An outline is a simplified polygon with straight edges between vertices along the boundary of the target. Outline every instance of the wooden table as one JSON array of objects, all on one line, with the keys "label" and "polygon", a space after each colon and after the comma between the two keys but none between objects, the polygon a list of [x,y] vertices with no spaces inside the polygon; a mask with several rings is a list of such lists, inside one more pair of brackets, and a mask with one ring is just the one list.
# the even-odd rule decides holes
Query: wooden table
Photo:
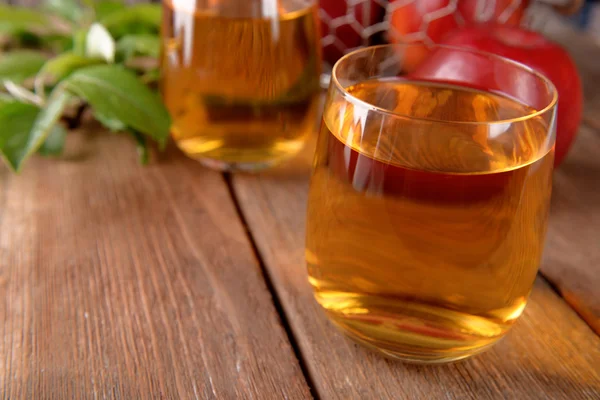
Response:
[{"label": "wooden table", "polygon": [[4,399],[138,399],[143,398],[202,399],[600,399],[600,153],[600,52],[582,38],[560,31],[556,34],[569,43],[581,43],[572,51],[578,57],[586,84],[586,116],[577,142],[565,164],[556,173],[546,255],[528,307],[510,335],[488,352],[464,362],[440,366],[417,366],[388,361],[348,341],[328,321],[315,302],[307,282],[303,254],[306,196],[312,146],[287,165],[258,175],[224,175],[207,170],[172,149],[148,168],[138,165],[131,141],[87,125],[71,134],[66,155],[60,160],[33,159],[19,177],[0,167],[0,397]]}]

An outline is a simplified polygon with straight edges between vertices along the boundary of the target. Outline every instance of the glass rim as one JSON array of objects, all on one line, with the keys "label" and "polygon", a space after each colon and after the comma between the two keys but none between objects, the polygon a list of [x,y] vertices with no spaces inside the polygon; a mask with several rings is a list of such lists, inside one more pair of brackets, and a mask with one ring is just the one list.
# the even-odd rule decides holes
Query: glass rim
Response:
[{"label": "glass rim", "polygon": [[[524,121],[540,116],[550,111],[555,108],[558,102],[558,92],[556,87],[550,79],[540,72],[523,63],[489,52],[466,47],[440,44],[429,44],[421,42],[415,42],[411,43],[384,44],[365,47],[357,49],[346,54],[336,61],[332,69],[331,80],[335,87],[343,93],[344,97],[349,98],[351,102],[368,108],[376,112],[392,116],[398,118],[402,118],[416,121],[431,122],[449,124],[472,125],[484,126],[488,125],[505,124]],[[399,113],[380,107],[356,97],[345,89],[338,80],[337,71],[342,62],[347,61],[351,57],[364,52],[385,48],[406,48],[413,46],[419,46],[429,48],[442,48],[480,55],[508,64],[532,74],[546,84],[552,94],[552,98],[547,105],[533,113],[517,117],[505,119],[500,119],[492,121],[464,121],[444,120],[433,118],[412,116],[407,114]],[[507,97],[519,101],[511,96]]]}]

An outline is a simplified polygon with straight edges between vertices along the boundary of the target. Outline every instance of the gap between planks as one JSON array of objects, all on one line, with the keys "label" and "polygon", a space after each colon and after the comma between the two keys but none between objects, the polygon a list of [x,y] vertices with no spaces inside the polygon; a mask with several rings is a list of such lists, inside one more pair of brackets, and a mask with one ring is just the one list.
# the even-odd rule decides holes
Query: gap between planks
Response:
[{"label": "gap between planks", "polygon": [[[482,384],[470,390],[473,378],[468,378],[474,371],[478,379],[499,375],[496,365],[513,368],[517,371],[541,371],[539,362],[559,362],[561,373],[568,372],[565,376],[576,377],[572,364],[563,365],[557,352],[561,349],[561,341],[550,343],[551,333],[557,333],[557,324],[552,325],[546,336],[542,335],[539,343],[533,342],[535,349],[530,356],[524,356],[521,362],[516,351],[527,351],[528,347],[516,346],[508,358],[502,356],[502,349],[492,351],[484,358],[477,358],[467,364],[459,363],[456,368],[427,369],[403,367],[401,363],[393,365],[358,349],[345,341],[337,343],[339,335],[329,329],[321,316],[317,318],[314,314],[315,304],[307,305],[308,312],[298,311],[306,307],[298,301],[306,301],[309,297],[305,289],[298,289],[300,268],[296,263],[300,263],[299,251],[291,252],[290,248],[298,246],[293,243],[299,240],[300,218],[293,218],[293,222],[284,217],[286,210],[275,214],[263,221],[253,213],[261,210],[268,211],[269,204],[256,205],[249,207],[248,201],[256,196],[259,204],[264,196],[268,196],[280,179],[285,179],[289,169],[283,168],[286,172],[276,173],[263,179],[242,174],[233,176],[236,197],[239,197],[242,208],[246,216],[250,230],[256,240],[258,249],[278,293],[281,302],[295,334],[309,369],[313,384],[323,398],[334,393],[352,394],[364,398],[366,393],[386,393],[391,396],[390,390],[402,391],[409,399],[424,382],[430,382],[429,390],[439,390],[435,383],[455,384],[456,398],[463,398],[468,394],[478,397],[485,390],[493,390],[487,394],[492,398],[510,385],[510,379],[501,382],[501,386]],[[548,305],[548,301],[553,299],[554,305],[562,303],[561,312],[566,312],[572,308],[559,297],[554,295],[551,290],[544,289],[544,279],[541,278],[537,285],[538,289],[534,296],[544,301],[535,301],[528,309],[535,310],[533,321],[538,323],[551,321],[540,306]],[[544,380],[535,374],[519,380],[518,391],[527,391],[532,384],[542,384]],[[576,313],[568,312],[567,319],[570,328],[587,326],[580,323],[580,317]],[[265,241],[269,236],[276,237],[281,236],[281,241],[276,248],[269,249]],[[476,374],[486,359],[493,362],[492,367],[484,369],[488,373]],[[287,213],[291,210],[300,214],[300,201],[293,200]],[[537,385],[530,398],[549,392]],[[291,223],[290,236],[277,230]],[[548,350],[553,349],[552,356],[543,356],[541,350],[544,346]],[[321,340],[320,335],[325,335],[325,330],[334,337],[333,341],[325,339]],[[532,333],[532,325],[525,329],[526,324],[521,323],[520,331]],[[288,194],[291,200],[300,195],[299,189]],[[560,392],[565,396],[579,392],[566,389]],[[289,272],[288,258],[295,266],[295,272]],[[283,259],[274,256],[270,251],[283,252]],[[293,182],[288,186],[284,184],[282,191],[286,192],[294,186]],[[387,384],[373,386],[371,378]],[[298,174],[293,176],[291,180],[305,180]],[[332,356],[323,356],[323,352],[332,350]],[[466,373],[467,377],[455,375],[457,371]],[[419,375],[426,372],[429,377],[421,379]],[[304,175],[308,164],[302,161]],[[286,199],[287,195],[276,199],[280,202]],[[597,338],[595,333],[585,338]],[[344,366],[344,362],[352,362],[353,365]],[[587,392],[591,390],[597,393],[592,385]],[[264,189],[265,193],[258,189],[257,185]],[[402,388],[408,383],[405,393]],[[335,347],[331,349],[327,348],[335,343]],[[496,364],[505,358],[506,362]],[[455,398],[449,393],[447,398]],[[579,394],[585,396],[585,390]],[[558,312],[552,315],[555,319]],[[570,346],[568,351],[574,351]],[[284,248],[278,250],[279,245]],[[572,340],[574,335],[569,334]]]},{"label": "gap between planks", "polygon": [[251,246],[254,255],[260,267],[267,288],[270,293],[281,324],[284,328],[289,341],[300,366],[303,375],[309,387],[310,393],[315,400],[320,400],[320,396],[316,390],[316,386],[307,367],[307,361],[301,351],[286,313],[272,280],[256,242],[242,209],[234,189],[232,179],[232,173],[228,172],[224,172],[223,177],[235,208],[237,214],[246,236]]},{"label": "gap between planks", "polygon": [[559,298],[572,310],[573,310],[579,319],[590,328],[591,331],[599,337],[600,337],[600,333],[596,331],[594,326],[590,323],[575,305],[570,302],[568,298],[565,297],[563,293],[560,289],[557,283],[539,269],[538,270],[538,275]]}]

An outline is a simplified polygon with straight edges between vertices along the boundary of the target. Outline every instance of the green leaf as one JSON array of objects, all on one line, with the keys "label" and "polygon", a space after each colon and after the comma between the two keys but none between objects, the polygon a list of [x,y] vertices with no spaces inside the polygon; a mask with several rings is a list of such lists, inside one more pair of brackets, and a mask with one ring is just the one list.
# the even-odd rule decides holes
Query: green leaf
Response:
[{"label": "green leaf", "polygon": [[14,102],[15,100],[13,97],[8,94],[0,92],[0,107],[1,107],[6,104]]},{"label": "green leaf", "polygon": [[84,67],[105,63],[104,59],[85,57],[71,52],[67,52],[47,61],[38,73],[38,77],[42,78],[45,81],[59,81],[65,78],[75,71]]},{"label": "green leaf", "polygon": [[122,10],[126,7],[122,2],[118,1],[112,1],[106,0],[108,1],[101,1],[95,2],[94,7],[95,12],[97,20],[102,20],[108,17],[109,15]]},{"label": "green leaf", "polygon": [[42,147],[47,140],[49,136],[56,128],[56,124],[62,115],[63,111],[72,96],[61,87],[56,87],[48,99],[45,108],[41,109],[37,115],[30,132],[26,146],[20,157],[13,160],[13,168],[17,171],[19,171],[23,163],[29,156]]},{"label": "green leaf", "polygon": [[74,22],[78,22],[84,14],[83,10],[79,4],[76,0],[45,0],[45,9],[57,15],[59,15],[69,20]]},{"label": "green leaf", "polygon": [[117,51],[122,55],[124,59],[127,59],[137,55],[148,56],[158,58],[160,51],[160,40],[159,36],[151,34],[136,34],[134,35],[126,35],[119,40],[117,44]]},{"label": "green leaf", "polygon": [[85,28],[74,32],[73,37],[73,53],[81,56],[85,56],[86,52],[86,41],[88,32]]},{"label": "green leaf", "polygon": [[53,93],[46,108],[42,110],[35,106],[30,104],[13,101],[0,106],[0,144],[0,154],[14,171],[19,171],[26,159],[34,152],[44,145],[46,154],[56,154],[62,147],[65,133],[62,127],[55,125],[60,117],[70,95],[61,90]]},{"label": "green leaf", "polygon": [[29,104],[17,102],[11,102],[0,107],[0,125],[2,128],[0,131],[0,153],[7,163],[13,170],[17,171],[29,150],[29,140],[32,129],[39,110],[36,106]]},{"label": "green leaf", "polygon": [[127,128],[125,124],[121,121],[110,116],[106,116],[96,111],[94,114],[94,116],[102,125],[108,129],[113,132],[118,132],[123,131]]},{"label": "green leaf", "polygon": [[151,33],[157,34],[160,30],[161,16],[162,12],[160,4],[137,4],[114,12],[99,20],[101,24],[106,27],[113,37],[118,39],[128,34]]},{"label": "green leaf", "polygon": [[59,34],[49,34],[41,37],[41,46],[48,48],[55,53],[61,53],[66,52],[72,50],[74,44],[73,42],[73,38],[71,35],[67,36]]},{"label": "green leaf", "polygon": [[86,51],[85,49],[86,56],[93,58],[102,58],[111,64],[114,60],[115,54],[115,41],[103,25],[97,23],[93,23],[89,30],[86,37]]},{"label": "green leaf", "polygon": [[62,114],[64,108],[70,97],[62,88],[56,88],[48,100],[46,108],[41,110],[36,106],[27,103],[15,102],[8,103],[0,107],[0,125],[2,129],[0,133],[0,152],[13,170],[19,171],[25,160],[42,146]]},{"label": "green leaf", "polygon": [[4,80],[3,85],[10,95],[22,102],[33,104],[39,106],[43,103],[42,98],[37,95],[26,88],[13,82],[9,80]]},{"label": "green leaf", "polygon": [[57,156],[62,154],[67,133],[66,129],[62,125],[57,124],[51,129],[49,134],[45,141],[39,149],[38,153],[44,156]]},{"label": "green leaf", "polygon": [[129,131],[136,141],[136,148],[138,153],[139,161],[142,165],[147,165],[149,161],[149,149],[147,141],[145,137],[140,133],[134,130]]},{"label": "green leaf", "polygon": [[47,27],[49,20],[48,16],[44,13],[33,9],[17,7],[1,4],[0,5],[0,32],[12,33],[21,30],[25,30],[34,27]]},{"label": "green leaf", "polygon": [[72,96],[61,86],[59,86],[53,90],[44,107],[41,111],[36,120],[33,133],[32,133],[33,141],[40,143],[44,141],[38,138],[41,138],[45,139],[51,129],[60,118],[67,104]]},{"label": "green leaf", "polygon": [[19,83],[30,77],[34,76],[43,66],[47,59],[45,55],[39,52],[24,50],[17,50],[4,54],[0,60],[0,80],[10,80]]},{"label": "green leaf", "polygon": [[160,98],[142,83],[138,79],[135,74],[117,65],[99,65],[84,68],[79,70],[63,81],[67,90],[87,101],[98,114],[111,119],[118,120],[127,126],[151,137],[162,143],[168,138],[170,126],[170,117]]}]

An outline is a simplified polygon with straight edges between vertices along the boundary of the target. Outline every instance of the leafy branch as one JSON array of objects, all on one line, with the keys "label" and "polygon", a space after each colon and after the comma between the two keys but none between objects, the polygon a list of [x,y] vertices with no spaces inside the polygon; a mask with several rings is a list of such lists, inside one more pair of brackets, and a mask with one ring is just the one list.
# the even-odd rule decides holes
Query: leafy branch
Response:
[{"label": "leafy branch", "polygon": [[[89,107],[97,120],[111,131],[127,132],[135,141],[141,162],[148,162],[148,142],[153,141],[162,149],[168,140],[170,117],[158,94],[148,84],[155,85],[158,76],[157,61],[160,43],[159,32],[161,14],[160,5],[146,4],[127,6],[120,1],[110,0],[85,0],[86,6],[80,6],[77,0],[46,0],[43,9],[39,10],[0,5],[0,155],[14,171],[19,171],[28,157],[37,152],[43,155],[61,155],[67,133],[65,126],[67,109]],[[149,64],[136,62],[138,58],[155,60]]]}]

